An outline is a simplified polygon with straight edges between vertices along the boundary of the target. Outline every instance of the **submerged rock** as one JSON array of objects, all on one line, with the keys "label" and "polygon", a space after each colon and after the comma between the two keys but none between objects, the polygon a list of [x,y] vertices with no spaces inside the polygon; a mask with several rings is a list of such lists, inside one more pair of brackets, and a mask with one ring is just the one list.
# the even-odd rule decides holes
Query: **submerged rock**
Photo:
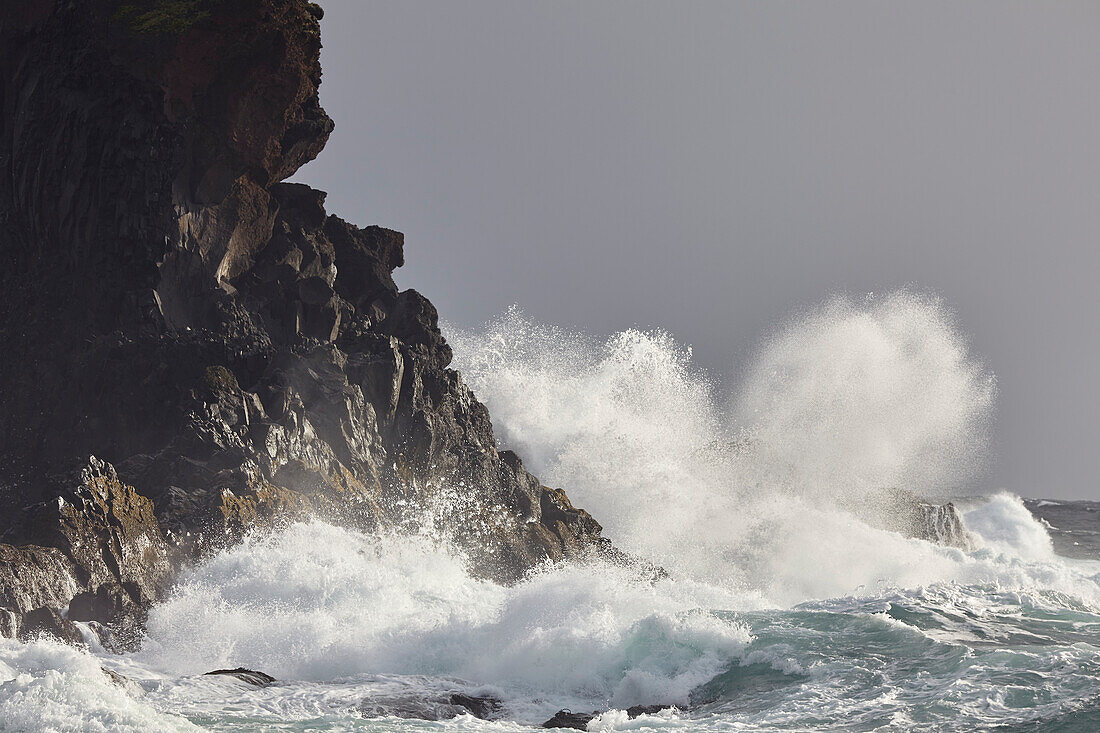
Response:
[{"label": "submerged rock", "polygon": [[449,699],[451,704],[459,706],[466,709],[476,718],[487,720],[497,718],[504,704],[498,699],[487,696],[473,696],[461,693],[453,693]]},{"label": "submerged rock", "polygon": [[136,695],[141,695],[144,691],[138,683],[126,676],[105,666],[99,667],[103,673],[110,681],[113,684],[124,689],[131,694]]},{"label": "submerged rock", "polygon": [[[596,710],[591,713],[574,713],[566,708],[557,712],[553,717],[542,724],[542,728],[561,728],[587,730],[588,724],[602,713]],[[637,705],[629,707],[626,711],[628,719],[633,719],[643,715],[651,715],[667,709],[676,707],[671,705]]]},{"label": "submerged rock", "polygon": [[564,709],[557,712],[553,717],[542,724],[542,728],[564,728],[582,730],[587,730],[587,726],[589,722],[597,717],[600,713],[597,711],[590,713],[575,713],[567,709]]},{"label": "submerged rock", "polygon": [[402,695],[379,695],[363,701],[359,709],[361,714],[366,718],[387,717],[394,717],[437,721],[451,719],[467,713],[483,720],[493,720],[499,718],[503,707],[502,701],[490,696],[480,696],[457,693],[426,695],[413,693]]},{"label": "submerged rock", "polygon": [[219,669],[204,673],[204,676],[229,676],[240,680],[248,684],[260,687],[264,687],[271,684],[276,681],[274,677],[262,672],[248,669],[241,667],[231,669]]},{"label": "submerged rock", "polygon": [[615,553],[592,517],[527,472],[517,455],[497,449],[488,412],[452,369],[435,308],[421,293],[398,290],[391,273],[404,262],[404,238],[394,230],[353,225],[325,212],[325,193],[284,180],[321,151],[334,125],[319,104],[320,11],[307,0],[244,0],[165,14],[157,0],[125,4],[104,0],[70,3],[11,0],[0,18],[0,239],[0,344],[0,631],[15,636],[28,612],[69,609],[74,619],[105,624],[118,647],[132,643],[148,608],[179,568],[239,539],[247,530],[310,515],[368,529],[386,526],[441,527],[471,554],[479,573],[512,582],[541,561]]},{"label": "submerged rock", "polygon": [[626,711],[629,719],[633,719],[643,715],[652,715],[667,709],[674,709],[676,706],[668,705],[638,705],[629,707]]}]

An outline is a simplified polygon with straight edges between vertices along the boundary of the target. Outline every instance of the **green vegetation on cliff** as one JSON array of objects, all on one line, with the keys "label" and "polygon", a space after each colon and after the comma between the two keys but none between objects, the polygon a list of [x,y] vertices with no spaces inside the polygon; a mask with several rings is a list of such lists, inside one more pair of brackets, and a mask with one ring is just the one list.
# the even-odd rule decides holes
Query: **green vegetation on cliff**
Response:
[{"label": "green vegetation on cliff", "polygon": [[133,32],[143,34],[163,34],[178,35],[184,33],[198,22],[209,17],[209,0],[147,0],[143,2],[123,4],[114,14],[113,20],[120,23]]}]

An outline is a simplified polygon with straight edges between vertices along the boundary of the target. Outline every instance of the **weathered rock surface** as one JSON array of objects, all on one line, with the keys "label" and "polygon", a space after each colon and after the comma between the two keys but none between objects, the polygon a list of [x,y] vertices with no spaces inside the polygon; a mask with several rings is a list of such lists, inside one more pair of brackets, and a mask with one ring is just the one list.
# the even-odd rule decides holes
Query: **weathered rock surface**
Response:
[{"label": "weathered rock surface", "polygon": [[898,489],[889,489],[878,499],[882,504],[890,509],[885,516],[876,519],[888,529],[899,532],[907,536],[966,551],[974,549],[973,541],[956,506],[950,501],[940,504],[926,500],[912,492]]},{"label": "weathered rock surface", "polygon": [[968,532],[958,511],[953,502],[942,504],[933,504],[925,502],[917,502],[911,511],[908,535],[947,546],[956,547],[968,552],[974,548],[973,540]]},{"label": "weathered rock surface", "polygon": [[[48,490],[52,499],[12,509],[0,549],[0,607],[13,615],[12,631],[23,638],[44,632],[67,641],[81,639],[72,622],[110,619],[124,636],[142,623],[144,609],[157,595],[168,577],[170,549],[158,526],[151,501],[120,481],[111,465],[92,457],[81,468],[43,480],[42,490]],[[57,611],[68,607],[67,618],[58,617]]]},{"label": "weathered rock surface", "polygon": [[0,344],[0,634],[20,635],[43,608],[61,620],[111,623],[116,644],[125,645],[178,567],[239,538],[246,531],[287,517],[317,515],[361,527],[435,524],[475,554],[479,571],[508,582],[541,561],[612,551],[593,518],[528,473],[517,455],[496,449],[488,413],[455,372],[431,302],[414,290],[398,291],[391,273],[403,263],[403,236],[376,226],[360,228],[325,212],[325,193],[283,181],[319,153],[334,125],[318,103],[321,8],[304,0],[85,0],[10,0],[0,18]]}]

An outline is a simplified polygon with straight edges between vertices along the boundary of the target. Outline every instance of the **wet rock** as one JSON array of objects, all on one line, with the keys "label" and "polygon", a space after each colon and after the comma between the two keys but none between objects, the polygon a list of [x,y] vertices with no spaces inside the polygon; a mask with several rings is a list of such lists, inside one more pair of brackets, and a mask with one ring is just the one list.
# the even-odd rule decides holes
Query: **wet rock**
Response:
[{"label": "wet rock", "polygon": [[6,537],[22,546],[0,545],[0,605],[23,619],[19,624],[21,636],[27,632],[31,612],[38,614],[35,628],[42,627],[67,640],[73,637],[70,620],[50,620],[62,608],[69,607],[69,619],[135,626],[144,618],[144,608],[157,597],[172,570],[169,548],[155,517],[151,502],[119,479],[112,465],[92,456],[71,471],[55,475],[50,481],[54,499],[23,508]]},{"label": "wet rock", "polygon": [[[553,717],[542,724],[542,728],[568,728],[582,730],[586,730],[589,723],[601,714],[598,710],[591,713],[574,713],[567,709],[559,710]],[[655,705],[638,705],[627,708],[626,712],[629,719],[633,719],[643,715],[652,715],[667,709],[674,709],[675,706],[663,704]]]},{"label": "wet rock", "polygon": [[638,705],[629,707],[626,711],[629,719],[633,719],[643,715],[653,715],[667,709],[675,709],[675,706],[669,705],[659,705]]},{"label": "wet rock", "polygon": [[18,634],[19,639],[26,641],[43,637],[49,637],[80,648],[87,645],[80,631],[73,622],[63,617],[55,610],[48,608],[40,608],[29,612],[23,615]]},{"label": "wet rock", "polygon": [[470,712],[474,717],[485,720],[489,720],[497,718],[504,704],[498,699],[487,696],[474,696],[461,693],[453,693],[449,699],[450,704],[464,708]]},{"label": "wet rock", "polygon": [[498,719],[504,704],[498,699],[488,696],[479,696],[456,692],[448,694],[418,694],[378,695],[363,701],[358,711],[366,718],[391,717],[437,721],[450,719],[468,714],[483,720]]},{"label": "wet rock", "polygon": [[587,730],[587,726],[589,722],[597,717],[600,713],[596,711],[589,713],[575,713],[567,709],[564,709],[559,711],[551,718],[542,724],[542,728],[564,728],[582,730]]},{"label": "wet rock", "polygon": [[92,621],[116,618],[125,614],[128,608],[133,602],[131,595],[121,585],[112,582],[101,585],[94,591],[85,591],[73,597],[69,604],[69,617],[78,621]]},{"label": "wet rock", "polygon": [[861,506],[848,507],[856,514],[872,525],[878,525],[911,537],[967,551],[973,549],[973,541],[966,528],[961,515],[953,502],[937,503],[926,499],[912,491],[893,488],[868,496]]},{"label": "wet rock", "polygon": [[264,687],[275,682],[275,678],[262,672],[239,667],[232,669],[219,669],[204,673],[204,675],[221,676],[231,676],[248,684],[260,687]]},{"label": "wet rock", "polygon": [[914,537],[927,540],[935,543],[968,551],[973,549],[973,541],[969,534],[955,505],[950,502],[940,505],[923,502],[918,502],[912,510],[908,534]]},{"label": "wet rock", "polygon": [[114,685],[121,687],[131,692],[136,692],[140,691],[140,687],[136,682],[116,671],[102,665],[100,669]]},{"label": "wet rock", "polygon": [[177,569],[235,541],[251,528],[313,515],[364,528],[416,525],[445,490],[455,493],[452,503],[429,514],[475,557],[481,574],[512,582],[542,561],[615,554],[594,519],[525,471],[518,457],[498,452],[488,412],[453,371],[434,305],[419,292],[398,290],[392,271],[404,263],[404,235],[378,226],[358,227],[326,212],[324,192],[283,181],[319,153],[334,125],[319,104],[320,11],[306,0],[249,0],[216,4],[171,22],[137,4],[13,0],[0,21],[0,250],[0,344],[0,634],[19,634],[29,612],[65,609],[126,644]]},{"label": "wet rock", "polygon": [[5,638],[16,638],[18,631],[18,627],[19,617],[13,612],[7,609],[0,609],[0,637]]},{"label": "wet rock", "polygon": [[839,505],[868,524],[895,532],[906,536],[968,551],[974,548],[973,541],[965,527],[961,514],[952,502],[940,503],[927,499],[913,491],[897,488],[885,488],[862,495],[857,499],[840,500]]}]

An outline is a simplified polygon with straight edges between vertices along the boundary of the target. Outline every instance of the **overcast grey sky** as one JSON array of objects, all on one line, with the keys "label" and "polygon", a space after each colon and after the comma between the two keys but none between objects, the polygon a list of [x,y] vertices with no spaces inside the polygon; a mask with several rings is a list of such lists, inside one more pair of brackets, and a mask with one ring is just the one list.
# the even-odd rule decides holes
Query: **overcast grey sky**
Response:
[{"label": "overcast grey sky", "polygon": [[605,333],[632,326],[663,327],[694,348],[698,361],[718,379],[730,379],[768,328],[835,292],[883,291],[907,285],[939,293],[956,310],[975,350],[999,379],[998,450],[990,483],[1025,495],[1100,498],[1097,440],[1100,288],[1096,288],[1100,249],[1100,2],[588,2],[448,2],[325,0],[322,102],[337,125],[326,151],[296,178],[329,192],[329,210],[361,225],[378,224],[405,231],[407,264],[397,282],[422,291],[456,325],[474,325],[518,302],[535,320]]}]

